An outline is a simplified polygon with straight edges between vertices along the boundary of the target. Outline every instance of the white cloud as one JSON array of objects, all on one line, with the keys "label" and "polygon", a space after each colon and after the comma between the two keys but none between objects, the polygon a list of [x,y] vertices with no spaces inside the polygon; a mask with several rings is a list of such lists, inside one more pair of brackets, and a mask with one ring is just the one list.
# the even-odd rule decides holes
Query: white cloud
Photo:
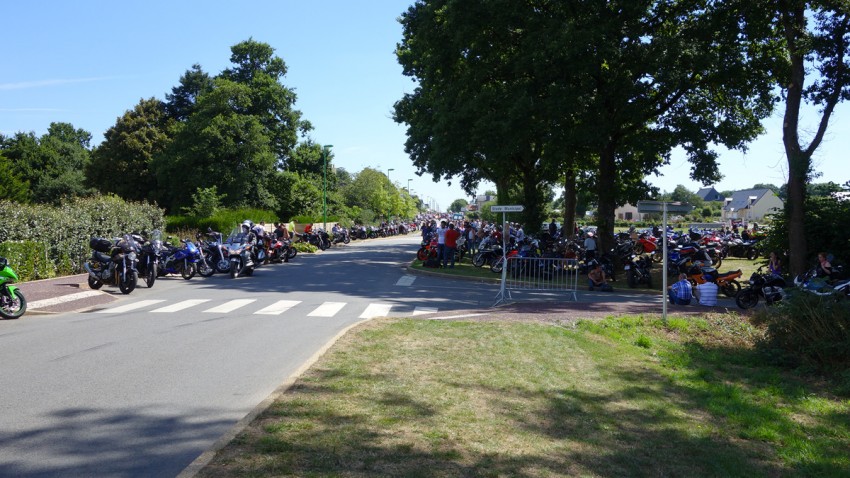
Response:
[{"label": "white cloud", "polygon": [[114,77],[93,77],[94,78],[58,79],[40,80],[11,83],[0,83],[0,90],[16,90],[38,88],[56,86],[60,86],[68,84],[102,81],[116,78]]}]

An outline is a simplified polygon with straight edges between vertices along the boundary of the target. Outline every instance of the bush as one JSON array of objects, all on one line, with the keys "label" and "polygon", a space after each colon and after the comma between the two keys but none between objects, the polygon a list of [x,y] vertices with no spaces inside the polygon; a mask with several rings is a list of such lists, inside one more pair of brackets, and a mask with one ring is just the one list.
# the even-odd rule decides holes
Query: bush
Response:
[{"label": "bush", "polygon": [[167,217],[167,232],[175,232],[189,230],[207,231],[210,228],[226,235],[245,220],[250,220],[258,224],[264,222],[267,224],[273,224],[280,221],[275,213],[267,210],[244,208],[242,209],[225,209],[217,211],[212,217],[207,217],[176,215]]},{"label": "bush", "polygon": [[292,246],[301,253],[314,253],[318,251],[318,248],[314,245],[308,243],[302,242],[294,243],[293,241]]},{"label": "bush", "polygon": [[[7,201],[0,201],[0,243],[27,241],[43,245],[46,249],[45,256],[48,264],[41,264],[33,257],[33,275],[21,275],[28,280],[49,277],[57,273],[82,273],[82,265],[90,254],[88,239],[93,236],[113,238],[129,232],[146,232],[163,228],[165,223],[162,209],[154,204],[126,201],[115,196],[108,195],[88,198],[78,198],[57,206],[41,204],[23,204]],[[42,255],[41,250],[32,249],[30,253]],[[28,266],[23,266],[26,271]]]},{"label": "bush", "polygon": [[799,290],[792,290],[787,298],[775,306],[758,312],[754,317],[754,322],[767,324],[765,336],[759,343],[760,348],[773,360],[787,364],[812,366],[826,372],[847,370],[850,365],[850,301],[834,296],[823,296]]}]

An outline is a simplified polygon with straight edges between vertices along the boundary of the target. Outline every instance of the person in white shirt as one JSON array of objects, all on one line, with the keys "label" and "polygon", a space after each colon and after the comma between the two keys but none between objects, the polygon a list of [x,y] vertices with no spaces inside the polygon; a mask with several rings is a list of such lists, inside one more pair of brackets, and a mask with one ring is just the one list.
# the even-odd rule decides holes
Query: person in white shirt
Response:
[{"label": "person in white shirt", "polygon": [[442,263],[445,253],[445,236],[447,229],[447,223],[444,219],[436,230],[438,246],[438,259]]},{"label": "person in white shirt", "polygon": [[707,280],[703,283],[698,285],[693,292],[698,301],[699,305],[708,306],[716,306],[718,293],[719,288],[716,283],[711,280]]},{"label": "person in white shirt", "polygon": [[593,232],[588,232],[584,244],[585,249],[586,253],[586,260],[589,260],[595,258],[597,248],[597,244],[595,240]]},{"label": "person in white shirt", "polygon": [[525,239],[525,235],[521,224],[517,224],[516,235],[516,240],[518,243],[523,241]]}]

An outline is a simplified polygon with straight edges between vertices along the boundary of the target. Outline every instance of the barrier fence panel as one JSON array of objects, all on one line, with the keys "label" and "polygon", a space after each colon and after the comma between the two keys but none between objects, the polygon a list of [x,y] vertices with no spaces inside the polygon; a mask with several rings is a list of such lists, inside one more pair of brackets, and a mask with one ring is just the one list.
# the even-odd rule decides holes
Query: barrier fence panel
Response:
[{"label": "barrier fence panel", "polygon": [[512,299],[510,291],[514,290],[563,292],[572,297],[572,301],[577,301],[577,291],[579,270],[577,260],[560,258],[522,257],[509,257],[503,270],[500,291],[496,298],[495,306]]}]

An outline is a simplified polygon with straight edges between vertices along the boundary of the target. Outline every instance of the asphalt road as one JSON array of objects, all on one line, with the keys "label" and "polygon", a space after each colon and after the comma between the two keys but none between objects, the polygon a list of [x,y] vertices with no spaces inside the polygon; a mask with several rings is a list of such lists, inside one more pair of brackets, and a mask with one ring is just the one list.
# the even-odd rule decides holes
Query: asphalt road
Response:
[{"label": "asphalt road", "polygon": [[[174,477],[344,329],[372,316],[410,316],[458,309],[485,308],[492,305],[497,286],[410,275],[404,270],[418,246],[418,237],[412,236],[356,243],[319,254],[301,254],[290,263],[262,267],[251,277],[232,279],[224,275],[188,280],[177,277],[160,278],[150,290],[142,286],[126,297],[112,287],[82,300],[85,310],[47,315],[27,314],[20,320],[0,322],[0,391],[0,476],[32,477],[69,476]],[[78,309],[81,303],[74,301],[41,308]],[[73,294],[88,292],[86,285],[73,289]],[[68,279],[68,290],[79,285]]]},{"label": "asphalt road", "polygon": [[[410,274],[406,268],[419,246],[419,236],[357,242],[317,254],[299,254],[291,263],[263,266],[251,277],[232,279],[224,275],[188,280],[177,277],[160,278],[150,290],[142,286],[127,296],[108,286],[94,295],[84,283],[85,276],[22,285],[34,310],[18,320],[0,322],[0,394],[0,476],[33,477],[65,476],[173,477],[204,452],[349,326],[375,316],[419,316],[448,319],[458,314],[487,313],[498,291],[498,284]],[[607,301],[661,308],[660,296],[621,290],[611,293],[580,291],[577,306]],[[515,300],[564,300],[563,294],[513,293]]]}]

